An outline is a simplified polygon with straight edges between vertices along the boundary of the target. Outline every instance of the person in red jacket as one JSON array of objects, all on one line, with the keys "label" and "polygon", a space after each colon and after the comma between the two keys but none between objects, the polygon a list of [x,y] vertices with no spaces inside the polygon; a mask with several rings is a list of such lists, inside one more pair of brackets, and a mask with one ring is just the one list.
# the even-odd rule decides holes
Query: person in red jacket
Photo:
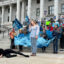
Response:
[{"label": "person in red jacket", "polygon": [[53,28],[51,24],[48,26],[47,25],[47,30],[53,31]]}]

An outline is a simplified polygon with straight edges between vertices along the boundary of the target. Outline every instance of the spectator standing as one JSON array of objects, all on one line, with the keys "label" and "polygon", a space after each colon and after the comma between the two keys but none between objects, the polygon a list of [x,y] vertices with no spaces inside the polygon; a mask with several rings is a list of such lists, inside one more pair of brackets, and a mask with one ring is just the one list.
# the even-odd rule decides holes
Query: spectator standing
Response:
[{"label": "spectator standing", "polygon": [[39,33],[39,28],[37,24],[36,26],[36,22],[33,20],[32,20],[30,25],[29,26],[30,35],[31,39],[32,51],[32,55],[30,56],[36,56],[37,50],[37,41]]},{"label": "spectator standing", "polygon": [[53,35],[55,38],[53,42],[53,53],[56,53],[57,55],[58,51],[58,39],[60,32],[59,27],[58,29],[58,25],[55,25],[53,32]]},{"label": "spectator standing", "polygon": [[53,28],[51,24],[48,26],[47,25],[47,30],[53,31]]},{"label": "spectator standing", "polygon": [[15,49],[14,41],[14,37],[16,34],[14,29],[12,29],[12,30],[9,35],[10,35],[11,43],[10,49],[11,47],[11,49]]},{"label": "spectator standing", "polygon": [[62,30],[60,42],[60,48],[64,49],[64,24],[62,24]]},{"label": "spectator standing", "polygon": [[[21,29],[19,29],[19,33],[18,38],[22,39],[23,36],[24,38],[23,30]],[[23,46],[21,45],[19,45],[19,51],[22,51],[23,50]]]}]

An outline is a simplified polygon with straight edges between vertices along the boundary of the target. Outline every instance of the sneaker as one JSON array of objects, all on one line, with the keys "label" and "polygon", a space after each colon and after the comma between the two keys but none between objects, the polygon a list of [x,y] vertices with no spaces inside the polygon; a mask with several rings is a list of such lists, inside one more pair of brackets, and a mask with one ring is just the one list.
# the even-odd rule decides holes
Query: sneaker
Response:
[{"label": "sneaker", "polygon": [[31,56],[36,56],[36,54],[32,54]]}]

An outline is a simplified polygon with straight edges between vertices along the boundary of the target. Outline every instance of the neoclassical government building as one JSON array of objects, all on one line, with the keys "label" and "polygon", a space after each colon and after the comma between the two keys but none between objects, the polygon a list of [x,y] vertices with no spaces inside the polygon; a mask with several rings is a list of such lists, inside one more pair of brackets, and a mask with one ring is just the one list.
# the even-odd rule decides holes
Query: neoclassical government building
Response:
[{"label": "neoclassical government building", "polygon": [[64,0],[0,0],[0,23],[2,24],[6,24],[4,23],[10,22],[14,20],[16,18],[20,21],[21,21],[22,24],[24,20],[27,15],[30,19],[36,19],[40,20],[46,18],[51,18],[56,17],[56,21],[61,15],[64,15]]}]

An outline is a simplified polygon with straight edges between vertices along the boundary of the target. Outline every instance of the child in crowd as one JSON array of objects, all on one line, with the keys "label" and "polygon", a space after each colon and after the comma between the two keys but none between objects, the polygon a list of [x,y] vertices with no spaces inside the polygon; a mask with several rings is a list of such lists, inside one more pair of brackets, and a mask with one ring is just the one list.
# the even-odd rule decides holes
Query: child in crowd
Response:
[{"label": "child in crowd", "polygon": [[20,38],[24,37],[24,34],[22,29],[19,29],[19,33],[18,37]]},{"label": "child in crowd", "polygon": [[45,39],[47,39],[46,31],[45,26],[41,27],[43,28],[43,32],[39,35]]},{"label": "child in crowd", "polygon": [[[43,28],[43,32],[39,35],[45,39],[47,39],[46,31],[45,26],[41,27]],[[46,48],[47,47],[42,47],[42,52],[45,52]]]},{"label": "child in crowd", "polygon": [[[20,38],[24,37],[24,34],[22,29],[19,29],[19,33],[18,38]],[[19,51],[22,51],[23,50],[23,46],[21,45],[19,45]]]}]

